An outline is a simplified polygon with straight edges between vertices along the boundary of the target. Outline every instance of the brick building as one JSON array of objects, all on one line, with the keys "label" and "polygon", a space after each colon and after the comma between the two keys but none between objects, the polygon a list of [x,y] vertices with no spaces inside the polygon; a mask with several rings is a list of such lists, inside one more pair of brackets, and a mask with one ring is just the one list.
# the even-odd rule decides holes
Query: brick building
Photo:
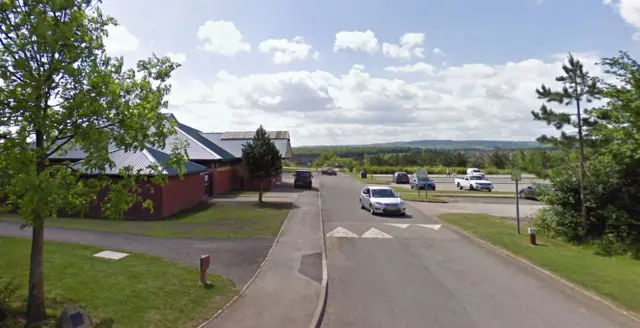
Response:
[{"label": "brick building", "polygon": [[[179,122],[173,114],[168,114],[168,118],[177,121],[177,133],[168,138],[164,149],[157,149],[150,147],[138,152],[127,152],[111,147],[110,158],[115,164],[114,168],[105,172],[84,172],[87,177],[98,175],[107,175],[117,179],[117,173],[120,168],[130,165],[135,170],[144,170],[154,163],[162,163],[167,161],[172,148],[177,142],[187,141],[186,151],[189,162],[185,163],[187,173],[181,178],[177,176],[177,172],[172,168],[164,167],[169,181],[163,186],[153,186],[153,194],[149,190],[148,186],[143,186],[141,196],[154,202],[154,211],[150,212],[139,205],[135,206],[126,213],[124,217],[144,219],[161,219],[193,206],[208,197],[234,189],[257,189],[260,181],[250,181],[242,164],[242,146],[253,138],[254,132],[205,133]],[[292,157],[289,132],[285,131],[268,132],[284,159]],[[70,161],[78,168],[83,170],[82,161],[86,155],[81,150],[71,150],[65,154],[53,155],[48,159],[52,161]],[[88,214],[92,216],[98,216],[101,208],[97,205],[91,208]],[[265,183],[265,188],[272,188],[279,177]],[[105,196],[100,193],[99,201]]]}]

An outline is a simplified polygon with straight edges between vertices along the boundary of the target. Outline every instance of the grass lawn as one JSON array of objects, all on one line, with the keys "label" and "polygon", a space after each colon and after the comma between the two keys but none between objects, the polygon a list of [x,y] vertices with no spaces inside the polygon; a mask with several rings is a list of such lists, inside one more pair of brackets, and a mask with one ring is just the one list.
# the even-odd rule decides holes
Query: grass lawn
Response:
[{"label": "grass lawn", "polygon": [[[265,203],[234,201],[221,201],[214,204],[203,203],[193,208],[161,221],[110,220],[106,219],[60,218],[53,220],[46,220],[45,224],[49,226],[98,231],[128,233],[156,237],[189,237],[212,238],[247,238],[270,237],[276,236],[292,207],[292,203]],[[20,218],[16,216],[5,216],[0,218],[2,220],[21,222]]]},{"label": "grass lawn", "polygon": [[586,248],[578,247],[556,240],[538,236],[538,242],[541,246],[531,246],[528,241],[527,227],[525,222],[521,228],[522,235],[518,236],[515,232],[515,223],[491,216],[482,214],[441,214],[439,218],[493,244],[529,260],[543,268],[600,294],[635,312],[640,312],[640,261],[621,256],[613,257],[606,257],[595,255],[593,250]]},{"label": "grass lawn", "polygon": [[[213,288],[207,289],[199,283],[199,269],[165,260],[158,257],[139,254],[132,254],[118,261],[114,261],[92,257],[96,253],[103,250],[95,247],[73,244],[53,242],[45,242],[45,289],[47,312],[54,321],[66,304],[75,303],[86,309],[93,318],[104,322],[112,319],[117,327],[123,328],[156,327],[194,327],[207,319],[231,300],[238,292],[232,281],[215,274],[208,274],[208,280],[214,284]],[[19,288],[11,303],[11,320],[14,325],[7,325],[16,327],[22,322],[26,304],[30,247],[30,240],[20,238],[0,237],[0,266],[2,270],[0,277],[0,287],[15,277],[15,282]],[[56,326],[52,322],[48,327]]]}]

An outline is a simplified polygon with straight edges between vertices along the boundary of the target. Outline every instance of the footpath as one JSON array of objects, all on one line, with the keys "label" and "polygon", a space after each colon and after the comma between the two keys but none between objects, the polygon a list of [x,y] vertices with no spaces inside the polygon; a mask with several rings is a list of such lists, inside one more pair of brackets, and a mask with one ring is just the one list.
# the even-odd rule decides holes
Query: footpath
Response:
[{"label": "footpath", "polygon": [[247,327],[282,328],[308,327],[316,309],[322,290],[322,256],[323,238],[319,204],[319,193],[314,191],[305,191],[300,193],[294,204],[294,208],[287,219],[272,251],[258,275],[237,300],[210,322],[202,327],[209,328],[242,328]]}]

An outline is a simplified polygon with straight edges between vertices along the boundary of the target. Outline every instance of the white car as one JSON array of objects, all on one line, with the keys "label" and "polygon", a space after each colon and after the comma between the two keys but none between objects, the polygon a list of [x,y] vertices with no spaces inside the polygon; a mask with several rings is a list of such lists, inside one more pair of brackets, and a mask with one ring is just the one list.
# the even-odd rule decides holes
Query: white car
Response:
[{"label": "white car", "polygon": [[405,215],[406,211],[405,203],[395,191],[389,187],[383,186],[369,186],[362,189],[359,197],[359,201],[361,209],[368,209],[371,213],[373,215],[381,213],[388,214],[394,214]]},{"label": "white car", "polygon": [[454,179],[454,183],[458,189],[463,190],[461,189],[476,190],[485,190],[491,192],[494,187],[491,181],[487,180],[483,174],[478,175],[465,175],[463,179],[458,178]]}]

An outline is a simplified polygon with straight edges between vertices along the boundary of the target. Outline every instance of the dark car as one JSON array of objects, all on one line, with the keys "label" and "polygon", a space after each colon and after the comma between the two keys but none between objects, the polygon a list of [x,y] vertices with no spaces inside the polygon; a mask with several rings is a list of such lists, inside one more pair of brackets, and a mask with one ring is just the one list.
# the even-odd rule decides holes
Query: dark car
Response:
[{"label": "dark car", "polygon": [[322,168],[321,170],[321,174],[324,175],[330,175],[334,176],[338,174],[337,173],[333,168]]},{"label": "dark car", "polygon": [[429,177],[416,174],[411,175],[410,184],[410,189],[415,189],[436,190],[436,183],[431,179]]},{"label": "dark car", "polygon": [[409,175],[405,172],[396,172],[393,174],[392,181],[393,183],[400,184],[408,184],[410,183],[410,179]]},{"label": "dark car", "polygon": [[310,170],[297,170],[294,174],[294,188],[298,188],[298,187],[311,189],[312,187],[312,178],[313,176]]},{"label": "dark car", "polygon": [[525,199],[539,200],[541,196],[548,192],[553,191],[553,187],[549,184],[533,184],[523,188],[519,192],[519,197]]}]

